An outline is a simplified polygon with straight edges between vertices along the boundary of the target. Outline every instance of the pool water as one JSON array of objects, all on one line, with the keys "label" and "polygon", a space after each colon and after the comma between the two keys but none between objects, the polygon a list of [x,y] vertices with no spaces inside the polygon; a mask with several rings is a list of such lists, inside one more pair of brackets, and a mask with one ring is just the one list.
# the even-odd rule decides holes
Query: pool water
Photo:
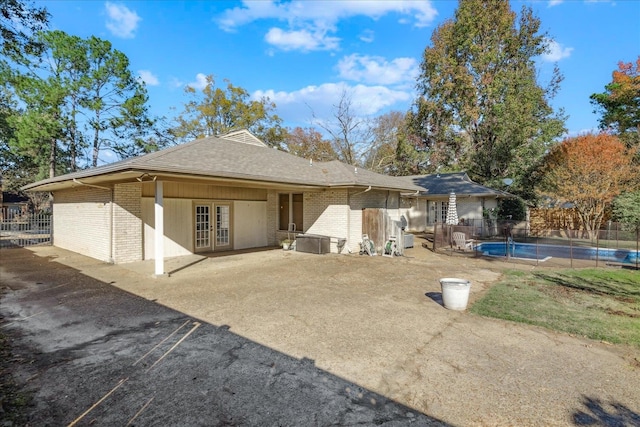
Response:
[{"label": "pool water", "polygon": [[572,246],[574,247],[543,244],[532,244],[512,242],[508,244],[504,242],[484,242],[477,245],[476,249],[486,256],[497,256],[502,257],[506,256],[508,247],[509,257],[544,261],[552,257],[581,259],[590,260],[597,260],[612,262],[635,264],[638,260],[638,254],[635,250],[623,249],[615,249]]}]

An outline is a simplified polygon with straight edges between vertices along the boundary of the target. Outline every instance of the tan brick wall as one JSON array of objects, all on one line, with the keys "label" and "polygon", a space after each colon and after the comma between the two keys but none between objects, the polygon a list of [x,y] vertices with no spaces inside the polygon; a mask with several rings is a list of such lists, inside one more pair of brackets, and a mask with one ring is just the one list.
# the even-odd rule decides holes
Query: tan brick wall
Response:
[{"label": "tan brick wall", "polygon": [[53,219],[53,245],[83,254],[107,262],[112,262],[109,244],[110,235],[111,203],[111,190],[83,186],[67,190],[54,192]]},{"label": "tan brick wall", "polygon": [[283,233],[283,237],[279,237],[277,229],[278,213],[278,195],[277,191],[273,190],[269,190],[267,196],[267,244],[270,246],[275,246],[279,245],[280,240],[286,238],[286,233]]},{"label": "tan brick wall", "polygon": [[143,226],[141,216],[141,187],[140,183],[127,183],[114,185],[113,230],[113,254],[115,263],[122,263],[143,260],[143,236],[142,238]]}]

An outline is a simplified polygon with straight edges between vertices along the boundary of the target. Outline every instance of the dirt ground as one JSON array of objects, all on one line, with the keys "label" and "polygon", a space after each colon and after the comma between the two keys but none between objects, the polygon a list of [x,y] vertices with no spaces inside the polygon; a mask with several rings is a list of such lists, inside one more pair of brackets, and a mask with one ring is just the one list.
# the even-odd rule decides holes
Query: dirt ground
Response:
[{"label": "dirt ground", "polygon": [[[36,257],[48,259],[49,267],[29,272],[28,283],[53,284],[63,267],[71,267],[89,280],[125,291],[208,325],[228,330],[253,344],[300,361],[309,360],[322,372],[362,388],[365,392],[389,400],[427,417],[410,419],[424,426],[435,420],[453,425],[477,426],[530,425],[640,425],[640,351],[635,348],[610,345],[537,328],[445,309],[441,304],[439,277],[460,277],[472,281],[470,304],[500,277],[504,268],[536,269],[535,265],[431,253],[417,242],[416,248],[406,250],[406,257],[395,258],[348,255],[315,255],[275,250],[189,260],[191,265],[163,278],[151,278],[153,265],[147,262],[119,266],[109,265],[53,247],[40,247],[33,250]],[[10,250],[2,250],[2,286],[8,289],[1,306],[7,322],[35,322],[48,307],[18,307],[26,302],[12,298],[13,284],[27,273],[11,263]],[[41,322],[32,334],[47,332],[46,322]],[[79,292],[80,281],[66,292]],[[239,425],[260,425],[247,420]],[[92,334],[101,336],[100,326]],[[373,419],[359,423],[377,424]],[[280,419],[282,425],[296,425]],[[56,346],[65,346],[62,338]],[[321,421],[312,424],[327,425]]]}]

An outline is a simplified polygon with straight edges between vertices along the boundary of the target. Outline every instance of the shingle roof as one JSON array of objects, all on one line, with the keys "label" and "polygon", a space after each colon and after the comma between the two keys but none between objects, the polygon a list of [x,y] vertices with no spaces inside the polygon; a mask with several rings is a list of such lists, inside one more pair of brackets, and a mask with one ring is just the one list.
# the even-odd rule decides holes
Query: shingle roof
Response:
[{"label": "shingle roof", "polygon": [[314,162],[262,145],[241,142],[235,132],[233,138],[217,137],[208,137],[138,157],[128,159],[102,166],[44,180],[25,186],[24,189],[35,190],[40,186],[83,178],[105,176],[121,172],[136,171],[151,173],[167,173],[214,178],[235,179],[261,182],[326,187],[343,187],[366,186],[403,191],[415,191],[420,189],[411,182],[353,167],[337,161],[325,162]]},{"label": "shingle roof", "polygon": [[428,175],[418,175],[401,177],[409,183],[422,187],[427,190],[429,196],[448,196],[452,191],[458,195],[488,196],[507,197],[513,197],[508,193],[487,187],[472,181],[465,172],[457,172],[455,173],[444,173]]}]

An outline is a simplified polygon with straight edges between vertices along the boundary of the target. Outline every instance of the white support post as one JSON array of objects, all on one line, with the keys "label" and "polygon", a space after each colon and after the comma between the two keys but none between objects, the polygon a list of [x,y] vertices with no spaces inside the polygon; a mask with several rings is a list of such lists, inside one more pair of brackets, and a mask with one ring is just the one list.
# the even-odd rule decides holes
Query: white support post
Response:
[{"label": "white support post", "polygon": [[164,223],[163,200],[163,182],[157,179],[155,182],[155,255],[155,276],[160,276],[164,275]]}]

